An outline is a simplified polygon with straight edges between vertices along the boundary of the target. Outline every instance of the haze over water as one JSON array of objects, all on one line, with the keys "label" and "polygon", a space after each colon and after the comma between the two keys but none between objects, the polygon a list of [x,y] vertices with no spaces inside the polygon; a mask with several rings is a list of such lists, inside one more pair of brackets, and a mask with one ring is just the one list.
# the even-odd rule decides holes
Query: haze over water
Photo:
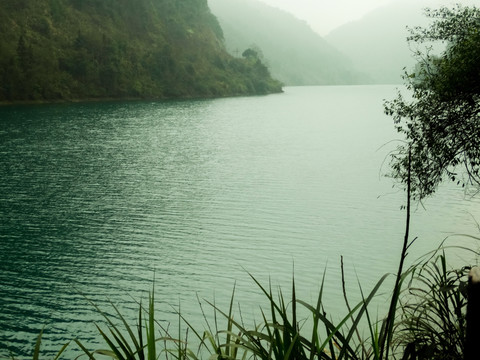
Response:
[{"label": "haze over water", "polygon": [[[202,325],[196,296],[215,301],[225,309],[236,281],[236,297],[246,315],[254,313],[263,300],[246,271],[267,285],[270,276],[273,284],[288,288],[294,271],[302,299],[315,299],[323,271],[327,269],[326,292],[332,314],[342,311],[339,272],[340,255],[344,256],[351,288],[356,289],[356,275],[367,289],[385,273],[396,270],[404,229],[404,193],[392,188],[393,181],[382,176],[388,169],[384,160],[397,138],[391,119],[383,114],[382,100],[395,96],[394,86],[360,86],[352,87],[287,87],[284,94],[257,97],[163,102],[126,102],[50,105],[0,108],[0,219],[0,325],[0,356],[30,354],[39,331],[46,324],[44,348],[57,351],[61,344],[76,336],[88,345],[99,342],[92,320],[101,320],[83,295],[108,309],[108,298],[134,320],[137,306],[133,299],[145,298],[155,276],[155,295],[160,319],[176,323],[175,307],[180,303],[182,313],[194,323]],[[411,260],[436,247],[448,234],[478,232],[473,219],[480,219],[479,200],[466,198],[461,189],[448,185],[412,215],[412,236],[419,237],[411,252]]]}]

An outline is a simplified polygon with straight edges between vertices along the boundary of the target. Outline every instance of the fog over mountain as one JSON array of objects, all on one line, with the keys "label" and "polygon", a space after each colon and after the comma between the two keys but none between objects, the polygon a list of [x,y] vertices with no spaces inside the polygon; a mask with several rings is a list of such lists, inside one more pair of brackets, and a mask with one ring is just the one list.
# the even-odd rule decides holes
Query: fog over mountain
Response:
[{"label": "fog over mountain", "polygon": [[402,83],[403,67],[412,68],[416,62],[412,55],[412,50],[406,40],[409,33],[406,27],[425,26],[431,21],[424,15],[423,9],[436,4],[430,1],[397,1],[373,11],[357,21],[346,24],[336,29],[325,37],[328,42],[352,59],[357,69],[366,74],[376,83]]},{"label": "fog over mountain", "polygon": [[235,56],[240,56],[244,50],[251,47],[259,48],[274,77],[289,85],[357,84],[369,82],[368,78],[356,70],[349,58],[341,53],[311,29],[307,23],[282,10],[267,5],[256,0],[209,0],[209,5],[213,14],[217,16],[224,33],[227,50]]}]

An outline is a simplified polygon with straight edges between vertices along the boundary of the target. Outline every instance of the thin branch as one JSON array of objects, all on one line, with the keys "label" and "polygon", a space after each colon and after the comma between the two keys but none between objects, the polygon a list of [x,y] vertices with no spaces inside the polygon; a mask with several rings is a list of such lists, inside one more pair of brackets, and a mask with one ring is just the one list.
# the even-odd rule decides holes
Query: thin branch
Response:
[{"label": "thin branch", "polygon": [[400,261],[392,296],[390,306],[385,325],[383,329],[383,334],[381,334],[380,345],[380,360],[383,359],[383,355],[385,351],[385,359],[388,359],[389,348],[390,328],[393,327],[394,316],[398,298],[400,291],[400,283],[403,271],[403,267],[409,245],[410,216],[411,208],[411,151],[409,151],[408,158],[408,166],[407,189],[406,225],[403,246],[401,254]]}]

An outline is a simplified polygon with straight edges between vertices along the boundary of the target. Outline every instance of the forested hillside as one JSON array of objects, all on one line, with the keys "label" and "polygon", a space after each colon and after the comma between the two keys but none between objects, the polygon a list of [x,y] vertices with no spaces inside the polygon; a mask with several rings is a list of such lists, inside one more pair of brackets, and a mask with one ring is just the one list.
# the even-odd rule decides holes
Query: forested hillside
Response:
[{"label": "forested hillside", "polygon": [[307,23],[282,10],[269,6],[257,0],[208,0],[211,10],[218,19],[221,25],[225,35],[226,46],[230,53],[235,54],[246,47],[258,46],[270,68],[272,75],[288,85],[319,85],[342,84],[354,84],[370,82],[369,78],[357,71],[351,60],[337,50],[311,29]]},{"label": "forested hillside", "polygon": [[227,53],[223,44],[223,33],[215,17],[211,13],[205,0],[17,0],[0,0],[0,101],[62,100],[96,98],[157,98],[222,96],[246,94],[261,94],[281,91],[281,84],[271,78],[268,69],[256,58],[235,58]]}]

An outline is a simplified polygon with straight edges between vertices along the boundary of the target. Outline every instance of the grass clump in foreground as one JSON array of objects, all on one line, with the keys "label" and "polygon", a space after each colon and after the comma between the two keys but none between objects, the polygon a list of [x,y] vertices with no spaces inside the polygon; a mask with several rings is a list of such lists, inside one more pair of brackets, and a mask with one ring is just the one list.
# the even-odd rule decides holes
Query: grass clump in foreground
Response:
[{"label": "grass clump in foreground", "polygon": [[[159,358],[188,359],[199,359],[203,356],[216,359],[353,359],[363,357],[358,355],[359,348],[352,340],[360,320],[368,311],[368,305],[377,292],[385,277],[381,279],[370,293],[359,303],[337,324],[332,323],[325,315],[322,305],[323,290],[320,290],[317,303],[313,306],[296,298],[294,280],[292,284],[292,295],[290,299],[285,299],[280,289],[278,296],[274,296],[271,287],[264,287],[252,276],[254,280],[266,297],[269,311],[262,310],[262,321],[252,327],[248,327],[241,321],[237,321],[233,315],[234,291],[231,298],[230,307],[226,313],[210,302],[215,311],[215,331],[207,321],[206,330],[200,332],[195,329],[179,313],[179,318],[187,324],[188,332],[192,332],[199,345],[195,350],[188,347],[189,340],[171,336],[154,318],[154,307],[153,294],[150,297],[148,310],[140,306],[137,326],[134,330],[116,309],[116,313],[123,325],[123,330],[117,325],[105,313],[101,312],[109,324],[109,331],[99,330],[109,349],[90,351],[77,339],[76,342],[90,359],[96,359],[96,355],[107,355],[117,359],[155,359]],[[309,333],[304,334],[301,324],[305,320],[299,318],[297,306],[303,306],[310,314],[314,326]],[[223,316],[226,321],[226,328],[218,329],[217,316]],[[366,351],[364,344],[362,350]]]},{"label": "grass clump in foreground", "polygon": [[409,286],[399,305],[400,315],[396,325],[397,329],[395,343],[403,351],[405,359],[442,359],[447,360],[464,359],[466,340],[466,325],[468,274],[470,267],[466,266],[459,269],[448,269],[446,255],[442,252],[424,263],[412,268],[412,280],[416,281]]},{"label": "grass clump in foreground", "polygon": [[[94,304],[98,312],[106,320],[107,328],[96,327],[106,343],[104,349],[91,350],[78,339],[73,340],[84,352],[78,359],[98,360],[107,358],[148,360],[161,359],[217,359],[221,360],[248,359],[322,359],[326,360],[355,359],[462,359],[465,343],[466,286],[465,279],[468,268],[448,269],[445,251],[437,251],[426,260],[420,261],[403,272],[398,286],[405,284],[405,289],[393,292],[399,294],[394,314],[389,313],[381,320],[373,320],[369,309],[388,275],[384,275],[373,287],[371,291],[364,294],[360,286],[361,300],[351,308],[346,297],[348,313],[336,323],[327,318],[323,304],[325,274],[315,303],[311,304],[297,298],[294,278],[292,282],[291,297],[285,298],[280,288],[274,295],[271,284],[264,286],[251,275],[252,280],[265,296],[266,304],[262,309],[260,322],[251,326],[245,325],[241,317],[238,321],[233,314],[235,287],[226,312],[213,303],[207,302],[214,310],[213,327],[209,322],[200,301],[199,305],[207,325],[200,331],[179,313],[178,334],[171,335],[168,329],[155,319],[155,307],[154,290],[150,293],[147,307],[139,303],[137,324],[129,324],[115,305],[111,304],[114,315],[108,315]],[[35,347],[34,360],[40,359],[40,334]],[[65,344],[54,359],[60,358],[68,344]],[[220,318],[224,318],[225,327],[219,327]],[[180,329],[182,324],[187,325],[183,336]],[[365,328],[367,335],[362,337]],[[387,321],[390,316],[393,320]]]},{"label": "grass clump in foreground", "polygon": [[[215,316],[213,329],[202,309],[206,325],[205,330],[197,330],[179,313],[179,330],[182,321],[188,327],[185,335],[172,336],[162,325],[155,320],[154,297],[150,294],[148,308],[139,305],[138,322],[133,329],[112,303],[117,316],[121,321],[122,326],[116,325],[109,316],[97,308],[109,323],[108,330],[97,328],[107,344],[107,349],[89,351],[79,340],[75,340],[89,359],[101,359],[97,355],[106,355],[116,359],[189,359],[193,360],[206,359],[232,360],[237,359],[320,359],[329,360],[352,359],[462,359],[465,345],[466,287],[465,278],[469,268],[448,269],[445,252],[436,253],[425,261],[417,263],[402,273],[400,284],[408,283],[404,290],[399,289],[394,314],[389,313],[381,320],[372,320],[369,306],[387,277],[383,276],[366,295],[360,287],[362,300],[350,308],[347,300],[348,312],[340,321],[334,322],[327,317],[323,305],[323,279],[316,303],[310,304],[296,297],[295,280],[292,281],[291,297],[285,298],[280,288],[275,296],[270,285],[266,287],[249,275],[265,296],[267,306],[262,309],[260,323],[248,326],[233,316],[234,288],[227,312],[220,309],[213,303],[208,304],[213,307]],[[226,322],[225,328],[219,328],[217,317],[223,317]],[[362,339],[361,333],[366,321],[368,335]],[[310,319],[306,319],[303,310],[307,310]],[[190,342],[188,338],[189,332],[195,340]],[[190,347],[191,343],[196,343],[195,348]]]}]

